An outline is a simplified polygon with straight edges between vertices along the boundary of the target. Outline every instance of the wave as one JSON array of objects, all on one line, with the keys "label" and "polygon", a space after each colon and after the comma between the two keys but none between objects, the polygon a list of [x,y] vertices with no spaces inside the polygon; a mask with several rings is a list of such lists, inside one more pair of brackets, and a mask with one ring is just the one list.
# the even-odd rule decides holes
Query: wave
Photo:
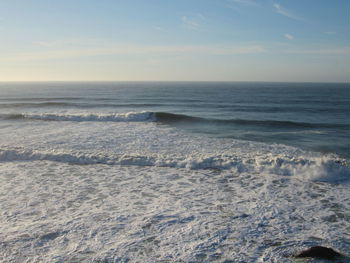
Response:
[{"label": "wave", "polygon": [[50,121],[60,121],[83,122],[89,121],[112,122],[147,122],[152,121],[166,124],[177,123],[200,124],[231,125],[240,126],[252,126],[272,128],[292,128],[296,129],[315,128],[323,128],[327,129],[332,128],[350,128],[350,124],[326,123],[312,123],[276,120],[262,120],[240,119],[215,119],[192,116],[188,115],[163,112],[156,112],[143,111],[139,112],[116,113],[112,114],[21,114],[23,113],[15,114],[4,114],[0,115],[0,118],[7,120],[16,120],[20,119]]},{"label": "wave", "polygon": [[64,99],[49,99],[20,99],[22,100],[14,99],[0,99],[0,109],[35,108],[39,109],[42,108],[76,108],[84,109],[107,108],[136,108],[159,107],[176,107],[204,108],[209,107],[215,109],[219,109],[228,110],[234,113],[260,112],[271,113],[281,112],[294,113],[304,113],[311,112],[313,113],[317,112],[321,114],[324,112],[329,113],[340,113],[344,114],[350,111],[350,109],[345,108],[348,105],[347,101],[342,104],[337,101],[337,107],[330,105],[318,108],[307,106],[303,107],[283,106],[257,105],[235,104],[233,105],[229,103],[223,104],[219,104],[205,103],[194,100],[186,100],[186,102],[174,99],[171,103],[166,103],[158,101],[151,103],[136,103],[138,102],[131,103],[123,102],[105,98],[99,98],[91,100],[84,100],[78,99],[74,100]]},{"label": "wave", "polygon": [[24,107],[29,108],[34,108],[51,107],[67,107],[72,105],[70,103],[58,102],[45,102],[43,103],[0,103],[0,108],[20,108]]},{"label": "wave", "polygon": [[333,183],[346,182],[350,181],[350,164],[347,160],[339,158],[335,156],[306,156],[292,157],[288,155],[278,154],[274,155],[268,154],[262,154],[249,157],[240,157],[232,155],[223,154],[193,155],[177,155],[141,154],[108,154],[104,152],[80,152],[57,150],[31,150],[19,148],[7,149],[2,148],[0,151],[0,162],[27,161],[50,161],[82,165],[90,165],[99,164],[129,166],[149,166],[158,167],[181,168],[192,170],[205,170],[210,169],[218,171],[225,170],[232,170],[236,173],[244,173],[273,174],[287,176],[293,176],[300,179],[313,180]]},{"label": "wave", "polygon": [[165,112],[154,112],[157,121],[166,123],[179,122],[204,123],[211,124],[231,125],[252,126],[259,126],[275,128],[335,128],[350,127],[350,125],[345,124],[321,123],[310,123],[289,121],[269,120],[262,120],[240,119],[213,119],[207,118],[197,117],[186,115],[169,113]]},{"label": "wave", "polygon": [[2,118],[8,120],[16,120],[20,119],[27,120],[56,121],[60,121],[83,122],[91,121],[96,122],[133,122],[154,121],[154,112],[129,112],[127,113],[105,114],[81,114],[77,115],[71,114],[73,115],[67,114],[5,114],[1,115]]},{"label": "wave", "polygon": [[20,119],[50,121],[70,121],[75,122],[98,121],[113,122],[117,122],[126,121],[124,122],[137,121],[141,122],[144,121],[157,121],[167,123],[171,122],[192,121],[199,121],[203,119],[195,117],[184,115],[176,114],[161,112],[154,112],[142,111],[140,112],[129,112],[125,113],[105,114],[25,114],[21,113],[7,114],[1,114],[0,118],[7,120],[16,120]]},{"label": "wave", "polygon": [[165,106],[165,104],[157,103],[94,103],[96,102],[92,103],[60,102],[36,102],[34,103],[28,102],[22,103],[24,102],[20,102],[16,103],[0,103],[0,108],[53,108],[58,107],[63,108],[61,107],[70,108],[112,108],[131,107],[135,108],[150,107],[156,107]]}]

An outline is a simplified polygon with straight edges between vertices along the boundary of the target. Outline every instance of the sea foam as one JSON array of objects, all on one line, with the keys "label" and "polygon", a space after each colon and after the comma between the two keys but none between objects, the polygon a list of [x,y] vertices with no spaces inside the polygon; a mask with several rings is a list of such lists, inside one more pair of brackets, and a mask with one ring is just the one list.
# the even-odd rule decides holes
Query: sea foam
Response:
[{"label": "sea foam", "polygon": [[145,154],[121,154],[101,152],[66,151],[58,150],[45,151],[22,149],[0,149],[0,162],[25,161],[51,161],[64,163],[84,165],[99,164],[130,166],[147,166],[162,167],[185,168],[191,170],[230,170],[236,173],[260,173],[263,175],[274,174],[286,176],[292,176],[301,179],[331,182],[347,182],[350,178],[350,165],[344,160],[336,158],[330,156],[316,157],[305,156],[293,157],[281,154],[277,155],[262,155],[252,152],[250,156],[242,157],[225,154],[220,155],[202,154],[195,154],[183,155],[169,154],[163,155],[151,153]]},{"label": "sea foam", "polygon": [[141,111],[143,112],[129,112],[125,113],[103,114],[44,114],[46,113],[38,114],[10,114],[2,115],[2,118],[7,120],[16,119],[40,120],[45,121],[60,121],[83,122],[134,122],[151,121],[155,119],[153,112]]}]

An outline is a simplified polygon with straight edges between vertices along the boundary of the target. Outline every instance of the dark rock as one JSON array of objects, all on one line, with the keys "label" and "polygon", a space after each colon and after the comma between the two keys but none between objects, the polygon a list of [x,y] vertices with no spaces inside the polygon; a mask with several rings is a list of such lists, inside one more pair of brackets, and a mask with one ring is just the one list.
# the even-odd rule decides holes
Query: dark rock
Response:
[{"label": "dark rock", "polygon": [[342,256],[341,254],[330,248],[320,246],[316,246],[305,250],[299,253],[296,257],[301,258],[307,257],[318,258],[327,259],[332,260],[337,258],[338,257]]}]

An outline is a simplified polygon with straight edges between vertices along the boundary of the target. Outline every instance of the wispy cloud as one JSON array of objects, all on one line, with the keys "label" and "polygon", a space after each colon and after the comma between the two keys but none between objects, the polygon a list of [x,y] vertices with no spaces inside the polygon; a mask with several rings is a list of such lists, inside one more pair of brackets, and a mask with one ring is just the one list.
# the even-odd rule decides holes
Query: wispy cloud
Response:
[{"label": "wispy cloud", "polygon": [[331,47],[307,49],[301,49],[291,50],[287,51],[287,53],[298,54],[308,54],[327,55],[350,55],[350,46],[346,46],[342,47]]},{"label": "wispy cloud", "polygon": [[284,33],[284,37],[289,40],[293,40],[294,38],[294,36],[290,34],[286,33],[285,35]]},{"label": "wispy cloud", "polygon": [[261,5],[257,2],[253,0],[230,0],[231,3],[235,3],[240,4],[252,6],[259,6]]},{"label": "wispy cloud", "polygon": [[273,3],[273,7],[274,7],[276,12],[282,15],[295,20],[304,20],[301,17],[297,16],[277,3]]},{"label": "wispy cloud", "polygon": [[225,7],[233,10],[240,13],[242,12],[242,8],[252,8],[252,7],[256,8],[261,7],[261,4],[257,2],[254,0],[226,0],[225,3]]},{"label": "wispy cloud", "polygon": [[194,55],[198,54],[209,55],[239,55],[261,53],[266,51],[262,46],[256,45],[232,46],[187,45],[153,46],[131,45],[122,45],[106,48],[88,48],[60,49],[44,51],[27,52],[14,54],[9,54],[6,56],[2,56],[2,61],[32,61],[49,60],[72,59],[87,57],[111,55],[126,55],[130,56],[137,55],[154,55],[158,56],[175,55]]},{"label": "wispy cloud", "polygon": [[0,17],[0,30],[1,32],[4,28],[2,24],[4,23],[1,23],[5,21],[6,20],[2,17]]},{"label": "wispy cloud", "polygon": [[205,19],[204,15],[203,15],[199,13],[195,13],[197,14],[185,15],[180,18],[184,26],[191,29],[197,29],[201,26]]},{"label": "wispy cloud", "polygon": [[47,41],[38,41],[34,42],[34,44],[42,47],[50,48],[54,48],[70,46],[99,46],[107,44],[107,41],[103,39],[91,38],[75,38],[73,39],[62,39]]},{"label": "wispy cloud", "polygon": [[153,26],[153,30],[154,29],[160,32],[166,33],[169,31],[163,28],[164,27],[157,26]]},{"label": "wispy cloud", "polygon": [[334,35],[337,33],[333,31],[327,31],[322,33],[324,33],[325,34],[330,35]]}]

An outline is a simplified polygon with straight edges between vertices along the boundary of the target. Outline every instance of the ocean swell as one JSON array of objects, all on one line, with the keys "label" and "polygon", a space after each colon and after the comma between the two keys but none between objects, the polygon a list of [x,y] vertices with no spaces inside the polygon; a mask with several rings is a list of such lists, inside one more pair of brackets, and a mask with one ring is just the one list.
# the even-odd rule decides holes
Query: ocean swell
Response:
[{"label": "ocean swell", "polygon": [[149,122],[149,121],[167,124],[185,123],[192,124],[226,125],[241,126],[251,126],[269,128],[285,128],[289,129],[322,128],[326,129],[335,128],[350,128],[349,125],[333,123],[312,123],[276,120],[264,120],[242,119],[218,119],[208,118],[165,112],[139,111],[141,112],[111,113],[113,114],[100,114],[96,113],[90,114],[30,114],[20,113],[4,114],[0,115],[0,119],[11,120],[30,120],[53,121],[89,122]]},{"label": "ocean swell", "polygon": [[56,121],[60,121],[83,122],[90,122],[88,121],[95,122],[133,122],[154,121],[154,112],[148,112],[144,111],[142,112],[129,112],[125,113],[105,114],[8,114],[2,115],[2,118],[8,120],[16,120],[20,119],[27,120]]}]

